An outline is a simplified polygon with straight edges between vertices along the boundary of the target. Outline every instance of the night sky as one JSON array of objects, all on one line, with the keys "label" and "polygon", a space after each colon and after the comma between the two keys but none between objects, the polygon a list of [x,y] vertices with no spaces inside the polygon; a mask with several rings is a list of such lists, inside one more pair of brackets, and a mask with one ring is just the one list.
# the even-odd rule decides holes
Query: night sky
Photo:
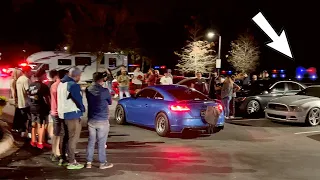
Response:
[{"label": "night sky", "polygon": [[[194,15],[198,16],[204,30],[212,30],[222,35],[222,57],[224,57],[230,49],[230,42],[236,39],[239,34],[244,32],[248,32],[253,35],[261,47],[261,64],[260,69],[267,69],[280,68],[293,69],[299,65],[307,67],[313,66],[320,68],[317,54],[319,35],[319,17],[316,2],[306,1],[280,1],[268,0],[264,1],[260,0],[253,1],[227,0],[220,1],[208,0],[199,0],[195,1],[187,0],[123,0],[120,2],[127,5],[133,17],[140,19],[136,26],[137,33],[139,37],[141,47],[145,49],[150,57],[156,60],[157,64],[162,65],[174,66],[178,58],[172,53],[184,46],[188,35],[183,25],[190,24],[190,16]],[[58,44],[64,41],[63,33],[60,24],[61,20],[64,16],[64,11],[55,0],[19,0],[13,1],[5,0],[1,0],[0,7],[0,19],[2,25],[0,29],[0,51],[3,55],[0,64],[8,64],[8,62],[17,61],[26,54],[21,53],[22,49],[28,49],[28,52],[43,50],[55,50]],[[264,14],[278,34],[284,27],[288,38],[294,58],[294,61],[264,45],[271,40],[254,23],[251,19],[260,11]],[[224,58],[223,61],[223,67],[229,67]],[[103,0],[99,1],[103,4]]]}]

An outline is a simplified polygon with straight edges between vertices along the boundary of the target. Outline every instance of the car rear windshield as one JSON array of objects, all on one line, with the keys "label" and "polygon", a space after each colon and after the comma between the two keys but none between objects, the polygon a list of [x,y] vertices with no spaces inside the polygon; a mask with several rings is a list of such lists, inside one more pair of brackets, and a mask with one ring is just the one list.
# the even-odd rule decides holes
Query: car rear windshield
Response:
[{"label": "car rear windshield", "polygon": [[320,87],[309,87],[303,90],[296,94],[299,95],[304,95],[308,96],[319,97],[320,99]]},{"label": "car rear windshield", "polygon": [[187,88],[181,88],[177,89],[170,89],[166,91],[173,96],[178,100],[180,101],[187,100],[200,100],[198,101],[204,100],[208,100],[208,97],[201,93],[195,90]]}]

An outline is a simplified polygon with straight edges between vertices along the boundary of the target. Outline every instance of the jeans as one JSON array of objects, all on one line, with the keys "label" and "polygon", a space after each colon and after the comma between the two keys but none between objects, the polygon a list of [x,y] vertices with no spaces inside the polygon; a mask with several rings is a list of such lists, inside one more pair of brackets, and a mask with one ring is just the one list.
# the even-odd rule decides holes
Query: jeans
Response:
[{"label": "jeans", "polygon": [[123,95],[125,92],[126,97],[130,97],[129,88],[130,87],[125,86],[127,87],[119,87],[119,99],[123,99]]},{"label": "jeans", "polygon": [[69,163],[74,163],[75,161],[75,156],[76,146],[80,137],[81,129],[81,120],[79,119],[73,119],[71,120],[65,120],[65,123],[67,127],[68,135],[68,153]]},{"label": "jeans", "polygon": [[230,110],[229,115],[231,116],[235,116],[235,97],[232,97],[231,101],[230,102],[230,107],[229,105]]},{"label": "jeans", "polygon": [[107,140],[110,127],[109,121],[108,120],[104,121],[97,121],[89,120],[88,124],[89,136],[88,144],[87,149],[87,162],[92,162],[93,160],[94,151],[96,142],[97,140],[98,146],[98,153],[99,161],[100,163],[104,163],[107,162],[106,157],[106,149],[105,147]]},{"label": "jeans", "polygon": [[228,117],[229,117],[230,109],[229,110],[230,105],[230,101],[232,97],[230,96],[226,96],[228,97],[224,97],[221,101],[222,101],[223,109],[224,107],[225,116]]}]

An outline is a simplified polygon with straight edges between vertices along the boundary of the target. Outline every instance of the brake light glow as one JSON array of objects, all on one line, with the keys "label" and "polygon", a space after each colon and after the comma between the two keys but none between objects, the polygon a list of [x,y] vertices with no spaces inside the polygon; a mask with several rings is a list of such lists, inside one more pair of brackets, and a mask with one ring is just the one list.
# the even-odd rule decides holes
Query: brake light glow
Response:
[{"label": "brake light glow", "polygon": [[27,63],[21,63],[20,66],[24,67],[28,65]]},{"label": "brake light glow", "polygon": [[217,107],[220,112],[224,111],[223,110],[223,106],[220,104],[218,104]]},{"label": "brake light glow", "polygon": [[185,112],[190,111],[190,108],[186,105],[171,105],[170,108],[171,111],[181,112]]}]

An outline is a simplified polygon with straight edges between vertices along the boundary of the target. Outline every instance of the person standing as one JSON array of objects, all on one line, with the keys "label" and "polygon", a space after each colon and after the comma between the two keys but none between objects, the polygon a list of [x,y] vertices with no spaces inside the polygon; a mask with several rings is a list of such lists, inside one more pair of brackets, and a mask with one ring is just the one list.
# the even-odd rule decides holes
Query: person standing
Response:
[{"label": "person standing", "polygon": [[[31,146],[36,147],[40,149],[43,149],[44,145],[43,145],[45,138],[44,139],[45,133],[45,127],[47,120],[48,122],[48,117],[50,109],[50,91],[47,85],[45,85],[42,81],[46,79],[46,72],[43,70],[39,70],[35,75],[35,81],[30,84],[28,91],[29,96],[30,100],[30,110],[32,119],[32,123],[31,140],[30,142]],[[36,133],[36,130],[38,130],[38,133]],[[36,135],[38,135],[38,138],[36,138]]]},{"label": "person standing", "polygon": [[108,68],[104,74],[104,79],[105,83],[103,85],[104,88],[108,88],[110,93],[114,93],[112,85],[112,81],[114,80],[114,77],[113,77],[111,69]]},{"label": "person standing", "polygon": [[212,99],[217,99],[216,91],[217,85],[216,87],[217,77],[218,77],[217,72],[213,72],[212,75],[211,80],[210,78],[209,89],[209,97]]},{"label": "person standing", "polygon": [[113,164],[107,162],[106,155],[106,149],[105,147],[107,140],[110,127],[109,120],[109,109],[108,105],[112,104],[111,96],[108,89],[106,89],[101,86],[103,83],[103,74],[98,72],[93,74],[93,78],[94,82],[86,90],[86,94],[88,105],[88,124],[89,136],[87,150],[87,161],[86,168],[91,168],[92,166],[94,152],[96,140],[98,144],[98,154],[100,165],[99,169],[105,169],[113,167]]},{"label": "person standing", "polygon": [[148,86],[151,86],[155,85],[157,80],[155,74],[155,72],[151,67],[148,72],[148,75],[147,80]]},{"label": "person standing", "polygon": [[17,91],[18,107],[21,113],[21,122],[22,126],[21,131],[21,136],[24,137],[28,134],[31,139],[31,118],[29,101],[28,92],[31,81],[30,79],[32,74],[31,73],[31,68],[30,66],[26,66],[22,68],[22,74],[17,80],[16,85]]},{"label": "person standing", "polygon": [[161,85],[169,85],[173,84],[173,80],[172,79],[169,75],[168,73],[164,73],[166,74],[162,77],[161,77],[160,81]]},{"label": "person standing", "polygon": [[251,84],[257,81],[258,79],[257,75],[253,75],[252,78],[252,83]]},{"label": "person standing", "polygon": [[233,82],[233,93],[232,98],[230,102],[230,110],[229,114],[230,113],[229,115],[231,119],[235,117],[235,104],[236,92],[237,92],[241,89],[240,86],[238,86],[235,82],[236,78],[233,74],[231,77],[231,79]]},{"label": "person standing", "polygon": [[[126,71],[127,73],[127,69],[126,66],[122,65],[121,64],[120,69],[117,73],[117,77],[121,75],[122,75],[122,71]],[[125,74],[128,75],[128,74],[129,73]]]},{"label": "person standing", "polygon": [[193,88],[200,92],[204,94],[207,94],[208,92],[208,87],[205,79],[203,77],[202,79],[202,74],[201,72],[197,72],[196,74],[196,78],[194,82],[191,84],[191,88]]},{"label": "person standing", "polygon": [[82,101],[81,89],[79,84],[76,83],[80,81],[82,71],[78,67],[74,67],[69,70],[69,76],[65,76],[65,77],[61,79],[61,83],[58,86],[57,92],[58,110],[58,115],[60,119],[64,119],[67,128],[68,134],[68,155],[69,163],[66,169],[81,169],[85,166],[76,161],[75,156],[76,146],[78,141],[80,137],[81,129],[81,117],[85,111],[85,108]]},{"label": "person standing", "polygon": [[129,89],[130,79],[127,75],[127,73],[128,72],[124,71],[123,70],[121,75],[117,77],[117,80],[119,84],[119,99],[123,99],[123,93],[124,95],[125,93],[126,97],[130,97]]},{"label": "person standing", "polygon": [[158,80],[160,77],[161,76],[159,70],[155,70],[154,72],[155,80],[156,78],[155,84],[158,84],[159,83]]},{"label": "person standing", "polygon": [[17,91],[16,84],[17,80],[21,75],[21,71],[18,69],[14,69],[12,73],[12,79],[10,83],[11,96],[12,96],[14,107],[15,105],[15,112],[13,122],[13,126],[12,131],[20,132],[22,127],[21,119],[21,115],[20,111],[18,107],[18,102]]},{"label": "person standing", "polygon": [[173,70],[169,69],[167,71],[168,76],[172,78],[173,79],[172,71]]},{"label": "person standing", "polygon": [[231,78],[229,77],[227,77],[223,83],[221,90],[221,99],[225,115],[226,118],[229,118],[230,112],[230,100],[232,99],[233,93],[233,82]]},{"label": "person standing", "polygon": [[134,88],[137,93],[142,87],[142,82],[144,79],[144,74],[141,72],[140,67],[137,67],[134,71],[133,79],[132,80],[133,85],[134,83]]}]

